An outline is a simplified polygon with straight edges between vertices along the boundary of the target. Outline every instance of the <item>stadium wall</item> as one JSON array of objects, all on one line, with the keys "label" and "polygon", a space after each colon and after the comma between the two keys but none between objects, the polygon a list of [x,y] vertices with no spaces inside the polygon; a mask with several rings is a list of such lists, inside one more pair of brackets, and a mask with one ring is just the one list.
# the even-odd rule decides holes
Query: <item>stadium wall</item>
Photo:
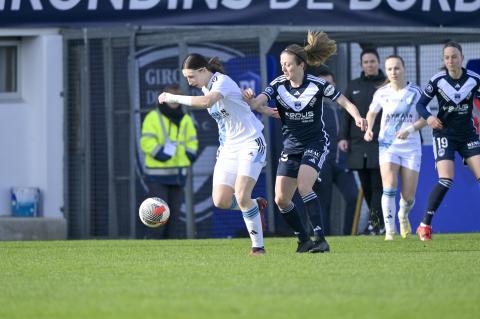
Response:
[{"label": "stadium wall", "polygon": [[62,37],[57,29],[1,29],[0,34],[0,42],[5,39],[15,39],[18,43],[18,57],[19,97],[11,99],[0,99],[0,148],[1,152],[0,163],[0,215],[10,215],[11,208],[10,191],[12,187],[39,187],[41,195],[39,214],[44,217],[63,218],[63,114],[63,48]]}]

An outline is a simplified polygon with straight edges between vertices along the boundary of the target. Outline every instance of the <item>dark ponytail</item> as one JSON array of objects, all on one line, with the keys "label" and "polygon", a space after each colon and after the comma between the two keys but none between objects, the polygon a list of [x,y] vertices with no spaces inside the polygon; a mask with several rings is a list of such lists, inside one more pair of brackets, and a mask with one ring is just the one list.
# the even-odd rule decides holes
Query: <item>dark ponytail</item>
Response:
[{"label": "dark ponytail", "polygon": [[212,73],[219,72],[225,74],[224,68],[218,57],[214,57],[207,61],[207,59],[202,55],[195,53],[188,55],[185,59],[182,64],[182,69],[188,69],[197,70],[201,68],[205,68]]}]

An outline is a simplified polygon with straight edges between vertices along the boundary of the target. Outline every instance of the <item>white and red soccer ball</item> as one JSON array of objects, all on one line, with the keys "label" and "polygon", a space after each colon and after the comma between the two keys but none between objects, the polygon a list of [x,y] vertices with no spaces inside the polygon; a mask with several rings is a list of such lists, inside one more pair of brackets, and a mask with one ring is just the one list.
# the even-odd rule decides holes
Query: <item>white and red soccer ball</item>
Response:
[{"label": "white and red soccer ball", "polygon": [[154,228],[166,224],[170,216],[170,210],[168,204],[162,199],[155,197],[144,199],[139,208],[139,217],[143,224],[149,227]]}]

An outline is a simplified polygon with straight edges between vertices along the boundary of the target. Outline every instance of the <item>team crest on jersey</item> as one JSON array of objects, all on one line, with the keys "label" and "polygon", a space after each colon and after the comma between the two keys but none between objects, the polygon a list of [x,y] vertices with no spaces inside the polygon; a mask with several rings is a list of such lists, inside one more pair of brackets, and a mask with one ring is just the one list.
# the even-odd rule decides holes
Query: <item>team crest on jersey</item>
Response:
[{"label": "team crest on jersey", "polygon": [[334,86],[330,84],[330,85],[327,86],[324,90],[324,96],[329,97],[333,95],[335,91],[335,90]]},{"label": "team crest on jersey", "polygon": [[428,84],[425,89],[426,92],[428,93],[432,93],[433,91],[433,86],[430,84]]},{"label": "team crest on jersey", "polygon": [[406,104],[408,105],[412,104],[414,97],[414,95],[409,95],[411,96],[407,96],[405,99]]},{"label": "team crest on jersey", "polygon": [[454,98],[456,101],[460,100],[461,97],[460,93],[456,93],[454,94]]},{"label": "team crest on jersey", "polygon": [[212,83],[217,81],[218,80],[217,76],[214,76],[212,79]]}]

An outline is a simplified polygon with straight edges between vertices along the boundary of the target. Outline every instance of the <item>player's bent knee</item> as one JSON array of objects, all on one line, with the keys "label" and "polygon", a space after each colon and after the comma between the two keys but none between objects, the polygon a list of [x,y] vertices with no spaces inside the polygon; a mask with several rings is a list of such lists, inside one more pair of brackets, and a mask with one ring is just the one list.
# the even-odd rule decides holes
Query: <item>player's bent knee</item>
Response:
[{"label": "player's bent knee", "polygon": [[289,205],[291,200],[285,197],[281,196],[276,196],[275,198],[275,202],[278,207],[281,208],[285,208]]},{"label": "player's bent knee", "polygon": [[251,204],[252,198],[251,200],[251,195],[242,196],[238,196],[237,194],[236,199],[237,197],[237,202],[239,206],[239,207],[244,208],[249,208]]},{"label": "player's bent knee", "polygon": [[213,202],[215,207],[223,209],[229,209],[231,206],[231,198],[227,199],[226,197],[213,197]]}]

